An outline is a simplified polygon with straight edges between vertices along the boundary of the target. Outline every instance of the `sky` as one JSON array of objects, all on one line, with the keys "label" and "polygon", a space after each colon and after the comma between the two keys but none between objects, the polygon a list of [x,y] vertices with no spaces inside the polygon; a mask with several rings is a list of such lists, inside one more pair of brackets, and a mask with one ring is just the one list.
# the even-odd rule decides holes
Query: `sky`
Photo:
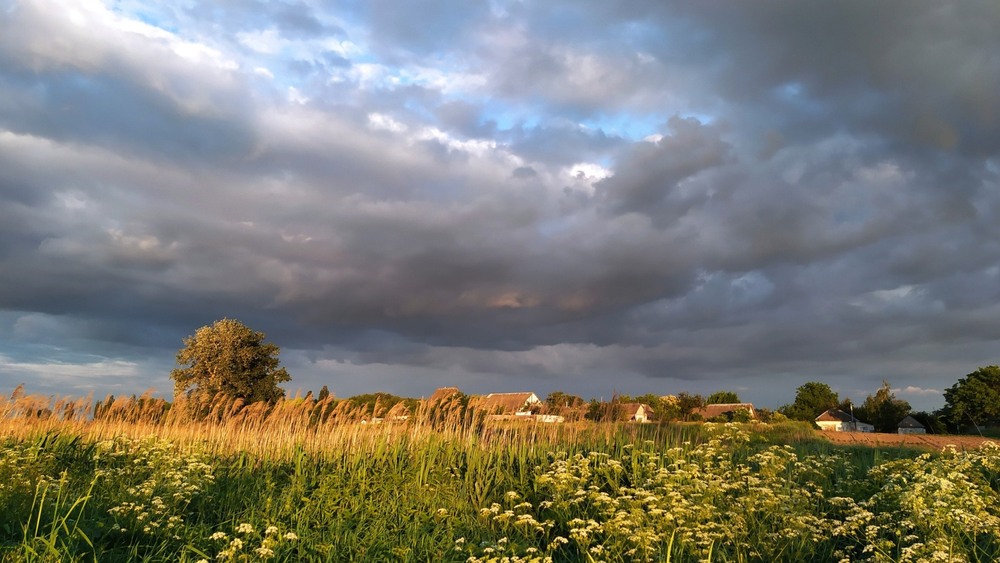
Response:
[{"label": "sky", "polygon": [[337,397],[380,391],[419,398],[449,384],[471,393],[560,390],[585,397],[732,390],[761,407],[774,408],[793,400],[797,386],[815,380],[858,402],[886,381],[919,411],[942,407],[942,391],[980,366],[1000,363],[1000,33],[1000,4],[994,0],[842,2],[490,1],[42,1],[0,0],[0,394],[23,382],[29,392],[72,396],[174,391],[169,375],[184,337],[221,318],[237,318],[280,346],[290,394],[327,385]]}]

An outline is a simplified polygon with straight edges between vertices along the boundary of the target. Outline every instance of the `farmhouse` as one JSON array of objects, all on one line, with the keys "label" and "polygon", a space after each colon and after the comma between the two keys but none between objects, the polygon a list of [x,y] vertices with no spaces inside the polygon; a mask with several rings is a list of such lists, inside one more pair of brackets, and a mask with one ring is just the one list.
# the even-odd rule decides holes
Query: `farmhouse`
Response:
[{"label": "farmhouse", "polygon": [[435,390],[433,394],[426,400],[427,406],[435,406],[448,401],[452,399],[453,397],[461,395],[461,391],[456,387],[442,387]]},{"label": "farmhouse", "polygon": [[411,410],[407,406],[403,401],[397,403],[385,413],[384,418],[386,420],[394,422],[402,422],[408,420],[412,414]]},{"label": "farmhouse", "polygon": [[443,387],[437,389],[425,400],[421,400],[418,412],[420,418],[433,422],[441,422],[456,414],[460,414],[464,409],[466,404],[463,393],[456,387]]},{"label": "farmhouse", "polygon": [[907,415],[904,419],[899,422],[897,426],[899,434],[926,434],[926,428],[921,423],[911,416]]},{"label": "farmhouse", "polygon": [[852,432],[874,432],[874,426],[870,424],[860,421],[848,413],[836,408],[828,410],[814,419],[816,423],[823,431]]},{"label": "farmhouse", "polygon": [[533,392],[520,392],[518,393],[494,393],[475,398],[473,404],[475,408],[491,415],[506,415],[527,416],[532,414],[532,407],[541,405],[540,399]]},{"label": "farmhouse", "polygon": [[712,404],[692,410],[692,415],[698,415],[704,420],[710,420],[717,417],[724,416],[731,420],[734,414],[741,410],[746,411],[749,415],[750,419],[757,420],[757,415],[752,403],[722,403],[720,404]]},{"label": "farmhouse", "polygon": [[642,403],[620,403],[621,413],[621,419],[627,421],[631,421],[643,423],[650,422],[653,411],[650,406]]}]

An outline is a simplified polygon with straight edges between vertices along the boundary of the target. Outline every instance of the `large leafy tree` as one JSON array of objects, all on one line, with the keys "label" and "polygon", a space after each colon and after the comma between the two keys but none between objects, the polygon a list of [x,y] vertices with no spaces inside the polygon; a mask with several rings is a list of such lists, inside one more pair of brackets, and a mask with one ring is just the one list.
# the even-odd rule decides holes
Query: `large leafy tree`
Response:
[{"label": "large leafy tree", "polygon": [[781,413],[791,419],[812,421],[826,410],[837,407],[840,403],[838,395],[826,384],[818,382],[807,382],[798,388],[794,402],[779,409]]},{"label": "large leafy tree", "polygon": [[185,396],[195,404],[203,408],[209,405],[212,399],[220,394],[232,399],[241,399],[245,404],[260,401],[274,402],[284,396],[284,391],[277,384],[289,381],[290,377],[285,368],[279,366],[279,346],[265,341],[265,334],[251,329],[239,321],[231,319],[222,319],[209,326],[198,329],[195,334],[184,339],[184,347],[177,352],[176,360],[181,367],[172,371],[170,377],[175,381],[175,397]]},{"label": "large leafy tree", "polygon": [[1000,367],[992,365],[983,367],[959,380],[951,387],[944,392],[945,406],[942,413],[952,425],[959,427],[973,423],[980,426],[985,425],[1000,425]]},{"label": "large leafy tree", "polygon": [[884,380],[882,386],[872,395],[867,396],[862,406],[856,410],[857,419],[868,421],[875,426],[877,432],[895,432],[900,421],[911,412],[911,406],[907,401],[896,398],[888,382]]}]

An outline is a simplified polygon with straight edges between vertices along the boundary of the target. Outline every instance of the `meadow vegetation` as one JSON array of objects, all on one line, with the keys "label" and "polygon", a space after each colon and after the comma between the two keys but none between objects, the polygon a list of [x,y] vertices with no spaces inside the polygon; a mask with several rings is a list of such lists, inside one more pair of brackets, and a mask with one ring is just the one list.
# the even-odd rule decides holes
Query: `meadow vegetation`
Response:
[{"label": "meadow vegetation", "polygon": [[471,416],[459,404],[418,411],[405,423],[362,424],[351,416],[350,403],[298,398],[261,406],[219,401],[214,415],[192,422],[150,397],[102,401],[98,409],[93,401],[52,401],[21,395],[0,404],[0,561],[935,561],[996,561],[1000,556],[1000,448],[990,445],[970,450],[927,451],[836,447],[820,439],[806,423],[754,424],[488,423]]}]

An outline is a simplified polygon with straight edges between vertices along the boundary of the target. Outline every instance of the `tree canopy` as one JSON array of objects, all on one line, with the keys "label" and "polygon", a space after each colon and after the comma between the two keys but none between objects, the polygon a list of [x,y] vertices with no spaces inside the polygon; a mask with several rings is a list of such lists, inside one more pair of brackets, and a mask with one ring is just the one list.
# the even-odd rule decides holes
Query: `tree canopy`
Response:
[{"label": "tree canopy", "polygon": [[907,401],[896,398],[888,382],[884,380],[882,386],[872,395],[868,395],[862,406],[856,410],[855,414],[858,419],[867,421],[874,425],[877,432],[895,432],[900,421],[911,412],[911,406]]},{"label": "tree canopy", "polygon": [[184,339],[184,347],[177,352],[176,359],[181,367],[172,371],[170,377],[175,381],[175,396],[187,396],[195,405],[207,406],[216,395],[220,394],[249,403],[260,401],[274,402],[284,396],[284,390],[277,385],[290,380],[290,376],[280,364],[278,357],[280,349],[277,345],[264,341],[265,334],[251,329],[239,321],[231,319],[222,319],[209,326],[200,327],[195,334]]},{"label": "tree canopy", "polygon": [[692,395],[686,392],[681,392],[676,395],[676,402],[678,413],[683,419],[688,420],[693,411],[704,406],[705,404],[704,398],[699,394]]},{"label": "tree canopy", "polygon": [[581,397],[573,395],[560,391],[552,391],[546,398],[544,402],[551,409],[558,409],[577,408],[583,406],[585,403]]},{"label": "tree canopy", "polygon": [[791,419],[812,421],[826,410],[837,407],[840,403],[838,395],[826,384],[818,382],[807,382],[798,388],[794,402],[790,405],[783,406],[779,412]]},{"label": "tree canopy", "polygon": [[736,392],[723,390],[710,394],[705,400],[705,405],[718,404],[728,404],[739,403],[741,402]]},{"label": "tree canopy", "polygon": [[960,379],[951,387],[944,392],[945,404],[942,413],[952,425],[959,427],[971,423],[979,426],[988,425],[1000,425],[1000,367],[992,365],[982,367]]}]

